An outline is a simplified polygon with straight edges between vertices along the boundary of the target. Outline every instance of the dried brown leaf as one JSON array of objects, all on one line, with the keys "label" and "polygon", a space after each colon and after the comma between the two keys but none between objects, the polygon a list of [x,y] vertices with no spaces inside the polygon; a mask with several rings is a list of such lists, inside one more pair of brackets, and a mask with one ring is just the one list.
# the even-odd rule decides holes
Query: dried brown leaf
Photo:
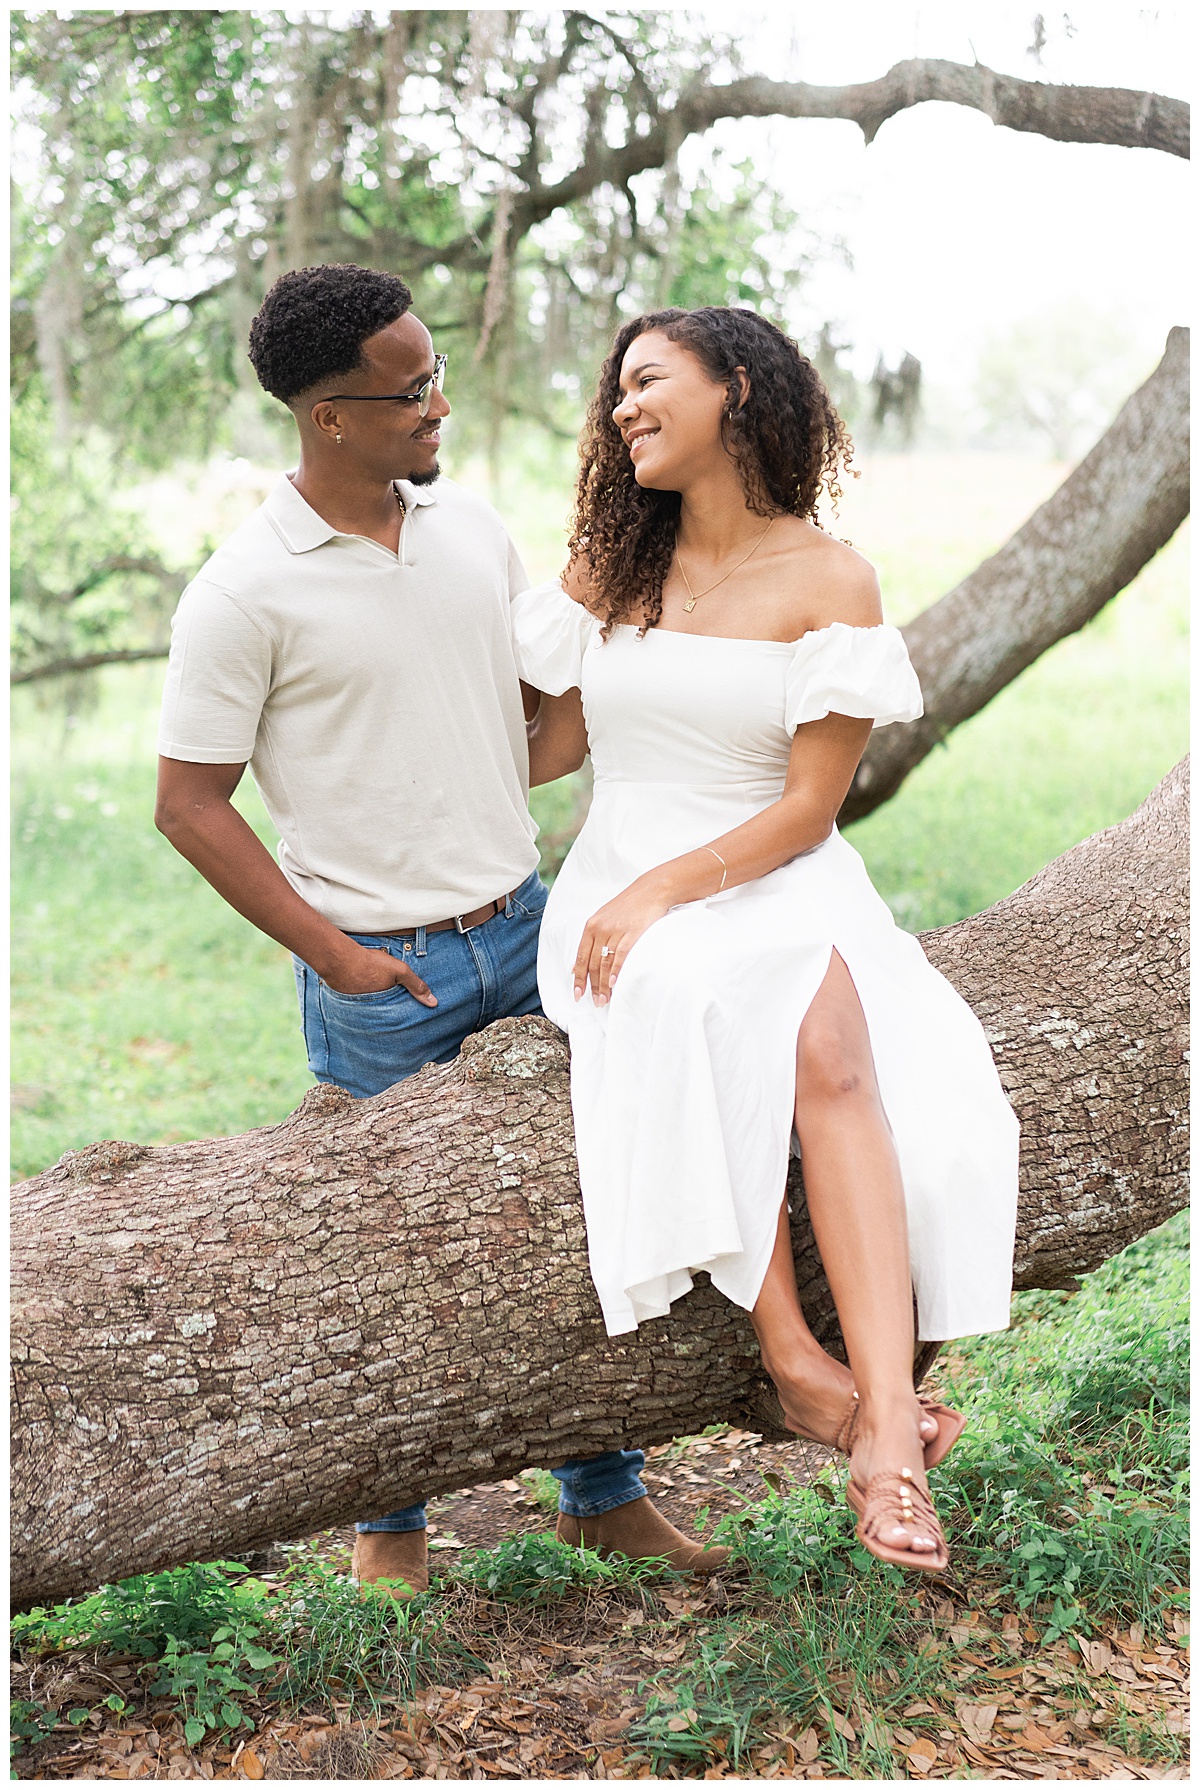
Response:
[{"label": "dried brown leaf", "polygon": [[810,1763],[815,1760],[819,1751],[820,1741],[818,1731],[814,1728],[808,1728],[799,1733],[793,1741],[797,1758],[801,1763]]}]

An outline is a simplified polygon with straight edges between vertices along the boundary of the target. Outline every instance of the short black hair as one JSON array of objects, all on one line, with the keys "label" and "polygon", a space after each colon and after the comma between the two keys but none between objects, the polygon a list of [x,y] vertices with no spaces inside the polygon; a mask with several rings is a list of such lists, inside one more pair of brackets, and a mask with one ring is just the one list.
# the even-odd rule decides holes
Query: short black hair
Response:
[{"label": "short black hair", "polygon": [[249,329],[249,356],[263,389],[286,404],[323,382],[363,367],[362,343],[411,309],[411,289],[396,275],[351,264],[330,264],[286,272],[271,287]]}]

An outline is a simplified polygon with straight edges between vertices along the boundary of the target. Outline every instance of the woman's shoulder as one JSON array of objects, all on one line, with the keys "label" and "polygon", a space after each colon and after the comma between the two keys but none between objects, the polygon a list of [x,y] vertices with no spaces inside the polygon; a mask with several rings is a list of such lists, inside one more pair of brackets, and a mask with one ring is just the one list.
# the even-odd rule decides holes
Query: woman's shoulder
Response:
[{"label": "woman's shoulder", "polygon": [[789,581],[799,634],[839,623],[856,627],[872,627],[883,623],[883,613],[878,575],[869,560],[850,544],[809,522],[803,533],[797,531],[792,535],[794,577]]},{"label": "woman's shoulder", "polygon": [[598,598],[584,559],[578,557],[570,562],[560,577],[560,588],[565,595],[596,619],[602,619]]}]

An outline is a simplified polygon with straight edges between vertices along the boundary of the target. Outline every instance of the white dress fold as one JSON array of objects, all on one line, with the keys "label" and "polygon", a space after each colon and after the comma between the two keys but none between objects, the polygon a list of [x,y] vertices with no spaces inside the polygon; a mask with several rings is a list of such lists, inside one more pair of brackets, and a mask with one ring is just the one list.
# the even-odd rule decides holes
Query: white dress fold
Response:
[{"label": "white dress fold", "polygon": [[519,674],[549,695],[580,686],[596,783],[590,813],[553,886],[540,933],[539,984],[544,1012],[570,1035],[572,1099],[591,1268],[609,1335],[665,1314],[701,1269],[740,1307],[756,1303],[772,1248],[792,1136],[797,1032],[836,950],[850,970],[866,1017],[883,1104],[896,1141],[905,1194],[920,1338],[933,1341],[1005,1327],[1008,1321],[1017,1185],[1017,1130],[979,1022],[873,890],[861,858],[839,834],[751,883],[672,909],[632,947],[608,1007],[574,1001],[571,972],[584,924],[597,909],[649,868],[715,839],[780,798],[795,728],[832,712],[894,723],[922,713],[920,689],[898,630],[830,625],[788,645],[619,627],[603,642],[597,621],[552,583],[523,593],[512,605]]}]

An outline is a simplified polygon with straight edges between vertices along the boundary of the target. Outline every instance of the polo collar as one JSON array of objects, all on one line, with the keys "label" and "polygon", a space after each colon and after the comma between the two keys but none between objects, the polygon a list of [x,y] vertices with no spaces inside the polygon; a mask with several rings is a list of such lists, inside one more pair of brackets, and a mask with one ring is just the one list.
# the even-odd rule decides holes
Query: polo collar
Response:
[{"label": "polo collar", "polygon": [[406,509],[410,509],[414,506],[424,506],[436,503],[438,487],[444,477],[429,485],[418,486],[407,480],[394,480]]},{"label": "polo collar", "polygon": [[[264,507],[268,520],[288,551],[295,554],[307,552],[337,537],[338,532],[308,505],[296,489],[289,474],[282,473],[265,500]],[[396,480],[396,484],[406,508],[431,504],[436,501],[436,485],[416,486],[407,480]]]}]

